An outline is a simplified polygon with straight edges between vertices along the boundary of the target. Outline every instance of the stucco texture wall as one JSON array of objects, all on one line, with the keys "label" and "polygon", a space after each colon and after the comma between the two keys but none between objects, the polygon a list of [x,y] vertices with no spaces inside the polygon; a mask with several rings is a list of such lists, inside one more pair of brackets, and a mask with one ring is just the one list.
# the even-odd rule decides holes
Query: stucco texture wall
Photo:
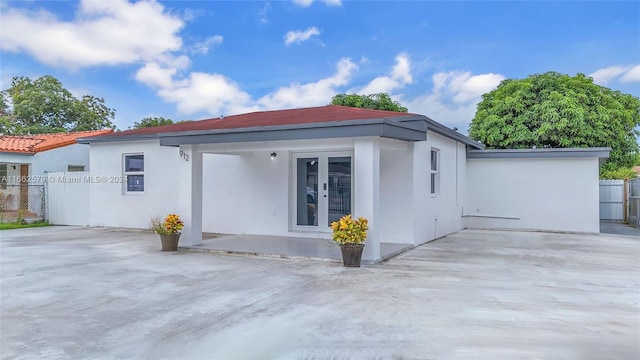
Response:
[{"label": "stucco texture wall", "polygon": [[151,218],[155,216],[163,216],[169,213],[178,211],[178,174],[179,149],[172,147],[160,147],[157,139],[148,141],[102,143],[92,144],[90,158],[92,166],[91,176],[94,178],[103,177],[109,178],[123,176],[123,154],[139,153],[144,154],[144,193],[125,193],[123,184],[118,182],[108,183],[92,183],[90,190],[90,226],[111,226],[135,228],[148,228]]},{"label": "stucco texture wall", "polygon": [[[464,196],[464,182],[466,170],[466,154],[464,145],[434,133],[429,133],[427,141],[417,142],[413,144],[413,177],[414,241],[416,245],[450,234],[463,228],[462,213],[462,208]],[[439,188],[436,195],[430,194],[430,153],[433,148],[439,151]]]},{"label": "stucco texture wall", "polygon": [[465,225],[470,228],[489,228],[543,230],[580,232],[599,232],[599,222],[598,158],[520,159],[468,159],[467,164],[467,195],[465,203]]}]

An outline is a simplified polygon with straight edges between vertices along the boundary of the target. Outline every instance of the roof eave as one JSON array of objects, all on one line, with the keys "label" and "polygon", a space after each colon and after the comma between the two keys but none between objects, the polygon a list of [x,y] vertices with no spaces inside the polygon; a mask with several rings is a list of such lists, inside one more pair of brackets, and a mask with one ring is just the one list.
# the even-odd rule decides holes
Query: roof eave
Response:
[{"label": "roof eave", "polygon": [[611,148],[609,147],[598,147],[596,148],[554,148],[532,149],[497,149],[471,150],[467,151],[467,159],[495,159],[518,158],[576,158],[597,157],[601,162],[608,158]]},{"label": "roof eave", "polygon": [[276,126],[271,126],[218,130],[195,131],[169,134],[160,134],[160,146],[175,146],[193,144],[243,142],[291,140],[374,136],[410,141],[419,141],[426,140],[426,129],[416,125],[403,123],[396,121],[392,118],[355,121],[344,121]]}]

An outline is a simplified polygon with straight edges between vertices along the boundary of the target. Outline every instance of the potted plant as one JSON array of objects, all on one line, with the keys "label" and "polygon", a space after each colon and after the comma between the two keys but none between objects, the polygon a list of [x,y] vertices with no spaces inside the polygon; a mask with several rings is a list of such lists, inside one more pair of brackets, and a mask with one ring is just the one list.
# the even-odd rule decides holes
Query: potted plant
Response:
[{"label": "potted plant", "polygon": [[367,235],[368,227],[368,221],[366,218],[360,217],[353,219],[349,213],[330,225],[333,231],[332,239],[340,246],[344,265],[346,267],[360,267],[362,254]]},{"label": "potted plant", "polygon": [[176,251],[181,233],[179,232],[184,228],[184,223],[177,214],[169,214],[163,219],[156,217],[151,220],[151,229],[160,236],[162,247],[162,251]]}]

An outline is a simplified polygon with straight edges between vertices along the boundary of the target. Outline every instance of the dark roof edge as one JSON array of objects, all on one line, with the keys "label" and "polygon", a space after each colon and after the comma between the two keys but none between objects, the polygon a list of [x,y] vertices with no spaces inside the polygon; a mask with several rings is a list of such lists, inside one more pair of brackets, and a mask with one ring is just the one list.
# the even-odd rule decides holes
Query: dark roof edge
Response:
[{"label": "dark roof edge", "polygon": [[512,158],[569,158],[592,157],[596,157],[600,159],[607,159],[612,148],[606,147],[599,147],[595,148],[553,148],[531,149],[496,149],[474,150],[467,150],[467,159],[489,159]]},{"label": "dark roof edge", "polygon": [[200,130],[161,133],[151,134],[129,135],[116,135],[95,137],[78,139],[78,143],[84,144],[110,142],[126,141],[147,140],[160,138],[218,134],[252,133],[260,131],[281,131],[346,126],[355,126],[373,124],[392,124],[396,126],[404,127],[410,130],[417,130],[426,131],[426,128],[418,126],[414,124],[402,123],[397,120],[401,119],[404,121],[423,120],[422,116],[409,115],[398,117],[390,117],[374,119],[348,120],[297,124],[283,125],[260,126],[240,128],[222,129]]},{"label": "dark roof edge", "polygon": [[0,150],[0,154],[20,155],[34,155],[38,152],[34,152],[16,151],[12,151]]},{"label": "dark roof edge", "polygon": [[81,138],[77,139],[77,143],[80,144],[103,143],[114,142],[128,141],[147,140],[151,140],[159,138],[158,134],[142,134],[138,135],[129,135],[119,136],[115,135],[109,136],[101,136],[97,137]]},{"label": "dark roof edge", "polygon": [[[485,149],[485,145],[472,139],[456,131],[445,126],[426,116],[423,116],[423,120],[427,122],[428,131],[432,131],[438,134],[449,138],[464,144],[480,150]],[[411,121],[409,120],[401,120],[404,121]]]}]

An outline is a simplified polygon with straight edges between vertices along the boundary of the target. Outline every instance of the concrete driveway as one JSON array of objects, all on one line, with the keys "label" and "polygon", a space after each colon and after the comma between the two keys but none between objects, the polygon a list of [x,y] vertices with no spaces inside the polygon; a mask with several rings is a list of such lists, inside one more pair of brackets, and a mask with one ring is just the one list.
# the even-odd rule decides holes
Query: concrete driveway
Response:
[{"label": "concrete driveway", "polygon": [[0,232],[1,291],[0,350],[2,358],[251,359],[401,358],[406,359],[636,359],[640,357],[640,240],[628,237],[480,231],[463,231],[414,249],[383,264],[348,270],[335,263],[189,253],[161,253],[156,235],[134,230],[54,227]]}]

